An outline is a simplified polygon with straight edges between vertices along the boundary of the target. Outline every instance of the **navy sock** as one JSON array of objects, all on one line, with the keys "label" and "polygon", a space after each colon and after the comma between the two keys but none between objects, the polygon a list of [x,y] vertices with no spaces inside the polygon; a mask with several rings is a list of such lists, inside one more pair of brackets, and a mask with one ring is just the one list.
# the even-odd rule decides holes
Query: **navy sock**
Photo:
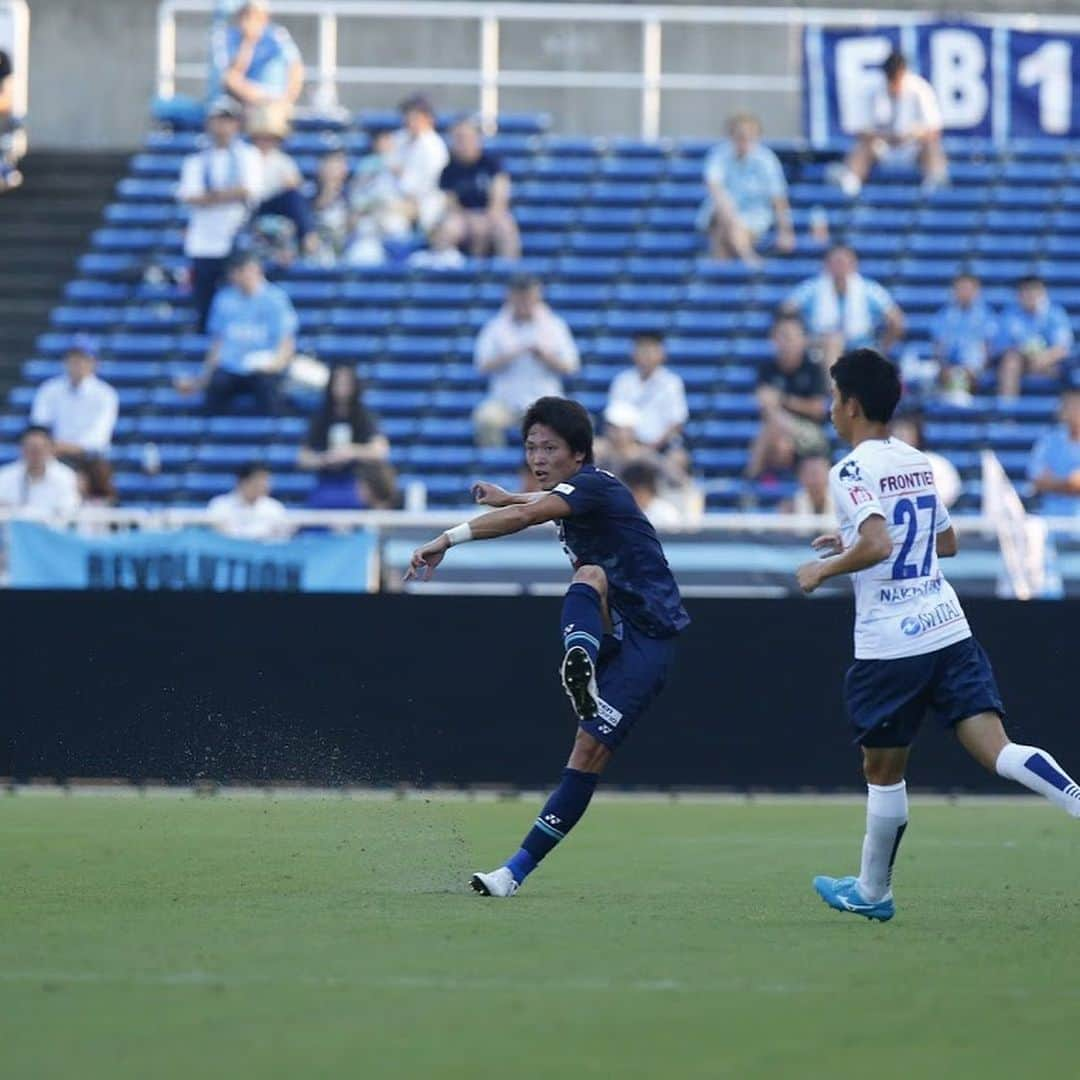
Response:
[{"label": "navy sock", "polygon": [[562,620],[565,650],[575,646],[581,646],[587,651],[592,660],[596,664],[604,629],[600,594],[591,586],[582,582],[573,582],[566,593],[562,609]]},{"label": "navy sock", "polygon": [[521,849],[505,863],[519,884],[566,835],[582,817],[594,793],[599,777],[598,773],[589,773],[567,767],[563,770],[561,783],[550,796],[532,828],[523,841]]}]

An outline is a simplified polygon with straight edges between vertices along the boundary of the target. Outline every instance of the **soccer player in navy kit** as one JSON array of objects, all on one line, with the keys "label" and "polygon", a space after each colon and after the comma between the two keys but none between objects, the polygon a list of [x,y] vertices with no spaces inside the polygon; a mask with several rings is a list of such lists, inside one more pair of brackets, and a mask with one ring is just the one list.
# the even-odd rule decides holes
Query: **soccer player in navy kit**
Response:
[{"label": "soccer player in navy kit", "polygon": [[958,542],[947,511],[937,495],[932,468],[924,453],[889,435],[888,426],[902,391],[897,367],[873,349],[858,349],[843,355],[831,369],[833,384],[832,420],[839,436],[853,448],[830,472],[830,482],[841,533],[817,538],[813,546],[829,557],[804,564],[796,573],[801,588],[809,594],[830,577],[851,574],[855,593],[855,661],[844,682],[848,711],[861,750],[869,793],[860,875],[836,878],[822,874],[813,880],[816,892],[831,908],[881,921],[893,918],[892,868],[909,819],[905,774],[910,747],[927,712],[932,712],[977,762],[1047,798],[1072,816],[1080,818],[1080,788],[1045,749],[1010,742],[1003,726],[1005,711],[988,658],[973,636],[955,592],[940,570],[938,559],[955,555]]},{"label": "soccer player in navy kit", "polygon": [[556,521],[561,539],[575,569],[562,609],[563,656],[560,675],[580,725],[558,788],[551,795],[519,849],[504,865],[491,872],[474,874],[470,885],[483,896],[509,897],[584,814],[601,773],[632,726],[663,688],[673,659],[675,638],[690,622],[655,531],[619,479],[593,465],[593,430],[588,413],[579,403],[548,396],[535,401],[524,417],[522,428],[527,465],[543,490],[532,494],[512,494],[493,484],[480,483],[473,490],[478,502],[496,509],[448,531],[414,551],[406,577],[428,577],[454,544],[508,535],[533,525]]}]

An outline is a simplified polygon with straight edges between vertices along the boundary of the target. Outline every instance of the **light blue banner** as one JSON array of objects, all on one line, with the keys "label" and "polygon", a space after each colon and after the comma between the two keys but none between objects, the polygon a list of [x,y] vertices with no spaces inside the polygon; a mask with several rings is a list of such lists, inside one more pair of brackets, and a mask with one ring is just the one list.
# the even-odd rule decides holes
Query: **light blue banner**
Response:
[{"label": "light blue banner", "polygon": [[131,532],[92,537],[54,530],[40,524],[16,521],[10,524],[9,566],[11,587],[24,589],[217,591],[260,592],[368,592],[376,546],[370,534],[362,532],[338,536],[304,536],[286,541],[264,543],[226,538],[207,530],[191,528],[173,532]]}]

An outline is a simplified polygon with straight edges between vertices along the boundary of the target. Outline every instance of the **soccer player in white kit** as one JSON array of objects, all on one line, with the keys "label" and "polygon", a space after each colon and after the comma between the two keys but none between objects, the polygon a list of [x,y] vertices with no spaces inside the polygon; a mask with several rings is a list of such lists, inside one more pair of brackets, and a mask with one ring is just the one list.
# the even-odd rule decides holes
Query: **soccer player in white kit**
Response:
[{"label": "soccer player in white kit", "polygon": [[955,555],[958,542],[947,511],[937,495],[931,466],[923,453],[888,435],[888,426],[902,392],[897,367],[871,348],[848,351],[832,367],[832,422],[852,452],[831,470],[830,481],[841,533],[817,538],[812,544],[824,557],[801,566],[797,572],[798,585],[809,594],[833,576],[851,574],[855,593],[855,661],[844,680],[848,712],[862,750],[864,774],[868,784],[867,822],[858,877],[815,877],[814,888],[830,907],[884,922],[893,917],[892,868],[909,819],[905,775],[910,745],[929,709],[979,763],[1049,799],[1075,817],[1080,817],[1080,787],[1044,749],[1011,743],[1002,725],[1005,712],[988,658],[973,636],[953,588],[941,573],[938,559]]}]

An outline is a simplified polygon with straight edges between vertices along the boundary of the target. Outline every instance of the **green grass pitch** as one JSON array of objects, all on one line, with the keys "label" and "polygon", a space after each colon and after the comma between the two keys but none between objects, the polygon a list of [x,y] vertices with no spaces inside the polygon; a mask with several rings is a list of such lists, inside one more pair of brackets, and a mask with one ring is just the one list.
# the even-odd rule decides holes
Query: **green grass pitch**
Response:
[{"label": "green grass pitch", "polygon": [[831,912],[811,893],[812,874],[855,870],[863,815],[856,804],[597,801],[581,827],[511,901],[482,900],[463,889],[469,870],[493,866],[512,849],[537,809],[532,802],[370,801],[335,798],[53,797],[18,795],[0,800],[0,1075],[6,1078],[470,1078],[731,1078],[1076,1076],[1080,1054],[1080,824],[1042,804],[914,803],[898,873],[898,918],[884,926]]}]

